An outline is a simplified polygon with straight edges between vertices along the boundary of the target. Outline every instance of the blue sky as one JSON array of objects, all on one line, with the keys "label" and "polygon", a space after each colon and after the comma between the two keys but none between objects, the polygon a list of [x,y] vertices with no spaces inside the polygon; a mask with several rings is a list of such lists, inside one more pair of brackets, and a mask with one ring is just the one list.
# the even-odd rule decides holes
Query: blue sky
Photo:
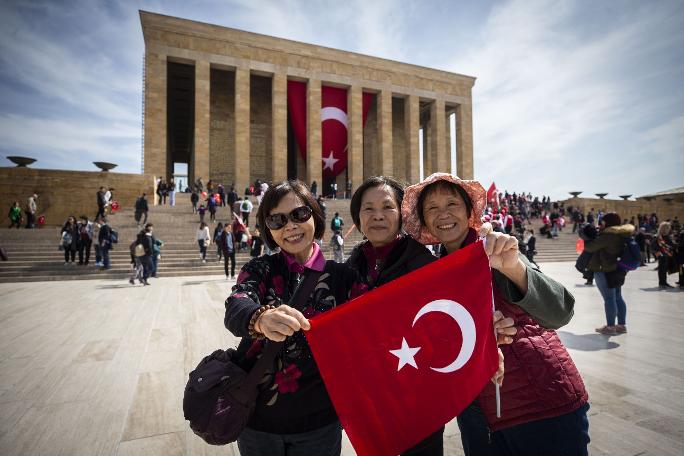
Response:
[{"label": "blue sky", "polygon": [[475,175],[487,187],[493,179],[500,189],[522,190],[564,199],[571,190],[583,190],[587,196],[599,192],[640,195],[684,185],[684,2],[680,1],[455,1],[255,1],[2,1],[0,9],[0,164],[9,165],[5,155],[27,155],[38,159],[37,167],[93,170],[92,160],[118,162],[117,172],[140,172],[141,100],[143,41],[138,14],[140,9],[477,76],[473,93],[474,113]]}]

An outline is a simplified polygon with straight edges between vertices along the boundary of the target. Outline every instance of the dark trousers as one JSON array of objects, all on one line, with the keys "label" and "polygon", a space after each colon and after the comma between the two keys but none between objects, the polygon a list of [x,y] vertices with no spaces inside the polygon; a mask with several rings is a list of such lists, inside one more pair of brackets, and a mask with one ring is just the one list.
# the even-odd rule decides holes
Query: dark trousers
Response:
[{"label": "dark trousers", "polygon": [[669,257],[661,254],[658,258],[658,273],[659,285],[665,285],[667,282],[668,263]]},{"label": "dark trousers", "polygon": [[486,420],[478,407],[470,406],[459,415],[457,419],[465,456],[588,456],[589,432],[589,424],[587,416],[589,403],[576,410],[560,416],[522,424],[494,432],[490,432]]},{"label": "dark trousers", "polygon": [[27,211],[26,213],[27,217],[27,221],[26,228],[34,228],[35,226],[35,214],[31,213]]},{"label": "dark trousers", "polygon": [[245,226],[249,227],[249,217],[250,213],[248,212],[241,212],[241,215]]},{"label": "dark trousers", "polygon": [[401,456],[443,456],[443,440],[444,426],[436,432],[405,452],[403,452]]},{"label": "dark trousers", "polygon": [[205,241],[203,240],[198,240],[198,243],[201,255],[203,260],[206,259],[207,248],[205,245]]},{"label": "dark trousers", "polygon": [[152,256],[150,255],[145,255],[141,257],[140,258],[141,262],[143,266],[143,280],[147,280],[147,278],[151,276],[153,271],[154,266],[153,265]]},{"label": "dark trousers", "polygon": [[98,205],[98,210],[97,212],[94,220],[97,220],[102,217],[105,217],[105,206],[102,206]]},{"label": "dark trousers", "polygon": [[225,275],[229,277],[229,273],[228,264],[230,260],[230,277],[233,277],[235,274],[236,261],[235,258],[235,251],[233,250],[224,255],[224,265]]},{"label": "dark trousers", "polygon": [[76,249],[69,246],[64,249],[64,254],[65,262],[68,263],[70,258],[73,263],[75,260]]},{"label": "dark trousers", "polygon": [[101,247],[100,252],[102,257],[103,267],[105,269],[110,269],[109,247]]},{"label": "dark trousers", "polygon": [[246,427],[238,439],[238,448],[242,456],[339,456],[341,452],[342,429],[339,421],[316,430],[298,434],[275,434],[256,431]]},{"label": "dark trousers", "polygon": [[79,244],[78,253],[79,260],[79,264],[89,264],[89,259],[92,242],[91,240],[85,241],[82,240]]}]

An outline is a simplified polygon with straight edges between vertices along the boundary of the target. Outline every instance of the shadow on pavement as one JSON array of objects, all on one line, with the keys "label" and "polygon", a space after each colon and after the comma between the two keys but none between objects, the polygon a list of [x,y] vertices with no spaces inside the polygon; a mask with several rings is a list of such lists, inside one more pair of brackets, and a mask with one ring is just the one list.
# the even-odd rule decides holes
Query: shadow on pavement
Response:
[{"label": "shadow on pavement", "polygon": [[652,292],[660,292],[679,293],[683,290],[679,287],[670,288],[662,289],[658,286],[653,287],[645,288],[640,288],[641,291]]},{"label": "shadow on pavement", "polygon": [[585,334],[579,335],[564,331],[557,331],[558,334],[564,345],[568,348],[584,351],[593,351],[606,350],[618,348],[620,344],[609,340],[609,336],[596,333],[592,334]]}]

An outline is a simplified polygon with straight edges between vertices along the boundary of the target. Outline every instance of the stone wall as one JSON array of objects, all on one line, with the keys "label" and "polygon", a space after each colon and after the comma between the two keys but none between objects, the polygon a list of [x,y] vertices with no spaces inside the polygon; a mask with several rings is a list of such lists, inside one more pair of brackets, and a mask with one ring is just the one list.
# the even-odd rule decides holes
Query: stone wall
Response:
[{"label": "stone wall", "polygon": [[234,104],[235,96],[235,72],[211,68],[210,105],[210,178],[215,181],[230,185],[234,180],[234,156],[235,108]]},{"label": "stone wall", "polygon": [[599,209],[605,212],[617,212],[624,219],[628,219],[635,217],[639,214],[649,214],[656,213],[658,217],[661,221],[672,219],[676,216],[681,220],[684,220],[684,202],[670,202],[660,199],[656,199],[649,201],[643,200],[629,201],[608,199],[588,198],[581,198],[572,198],[562,201],[566,208],[570,206],[577,207],[586,214],[592,207],[596,213]]},{"label": "stone wall", "polygon": [[405,183],[409,181],[407,169],[408,164],[406,159],[410,156],[407,146],[404,116],[404,104],[405,100],[401,98],[392,98],[392,125],[393,137],[392,141],[393,149],[393,177],[400,181]]},{"label": "stone wall", "polygon": [[18,200],[22,208],[26,207],[28,198],[35,192],[39,195],[37,214],[46,216],[46,225],[61,226],[69,215],[87,215],[92,221],[97,211],[96,193],[101,185],[114,190],[114,199],[123,208],[133,207],[137,197],[144,191],[149,195],[149,205],[153,204],[153,179],[148,175],[107,172],[68,171],[10,167],[0,167],[0,206],[6,215],[11,204]]},{"label": "stone wall", "polygon": [[250,86],[251,91],[250,98],[250,169],[251,183],[258,179],[266,181],[271,179],[272,134],[271,79],[266,77],[252,75]]}]

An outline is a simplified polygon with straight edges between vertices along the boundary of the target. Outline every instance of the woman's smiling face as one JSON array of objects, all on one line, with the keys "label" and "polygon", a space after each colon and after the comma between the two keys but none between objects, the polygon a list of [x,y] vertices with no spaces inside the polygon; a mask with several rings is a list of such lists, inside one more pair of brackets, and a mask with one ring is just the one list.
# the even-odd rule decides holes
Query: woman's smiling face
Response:
[{"label": "woman's smiling face", "polygon": [[368,188],[362,196],[359,215],[360,225],[360,230],[374,247],[381,247],[393,241],[398,236],[400,225],[400,209],[397,203],[393,188],[385,185]]},{"label": "woman's smiling face", "polygon": [[[314,238],[315,226],[313,217],[310,217],[305,223],[296,223],[288,218],[287,224],[283,227],[277,230],[269,229],[273,239],[280,248],[286,252],[292,255],[299,261],[303,263],[308,259]],[[288,215],[295,209],[306,205],[303,201],[292,192],[288,192],[270,212],[269,215],[276,214],[283,214]]]},{"label": "woman's smiling face", "polygon": [[467,236],[469,225],[469,215],[464,201],[457,191],[453,191],[442,186],[438,186],[427,195],[423,201],[422,209],[426,227],[430,233],[438,239],[442,244],[449,245],[460,246]]}]

